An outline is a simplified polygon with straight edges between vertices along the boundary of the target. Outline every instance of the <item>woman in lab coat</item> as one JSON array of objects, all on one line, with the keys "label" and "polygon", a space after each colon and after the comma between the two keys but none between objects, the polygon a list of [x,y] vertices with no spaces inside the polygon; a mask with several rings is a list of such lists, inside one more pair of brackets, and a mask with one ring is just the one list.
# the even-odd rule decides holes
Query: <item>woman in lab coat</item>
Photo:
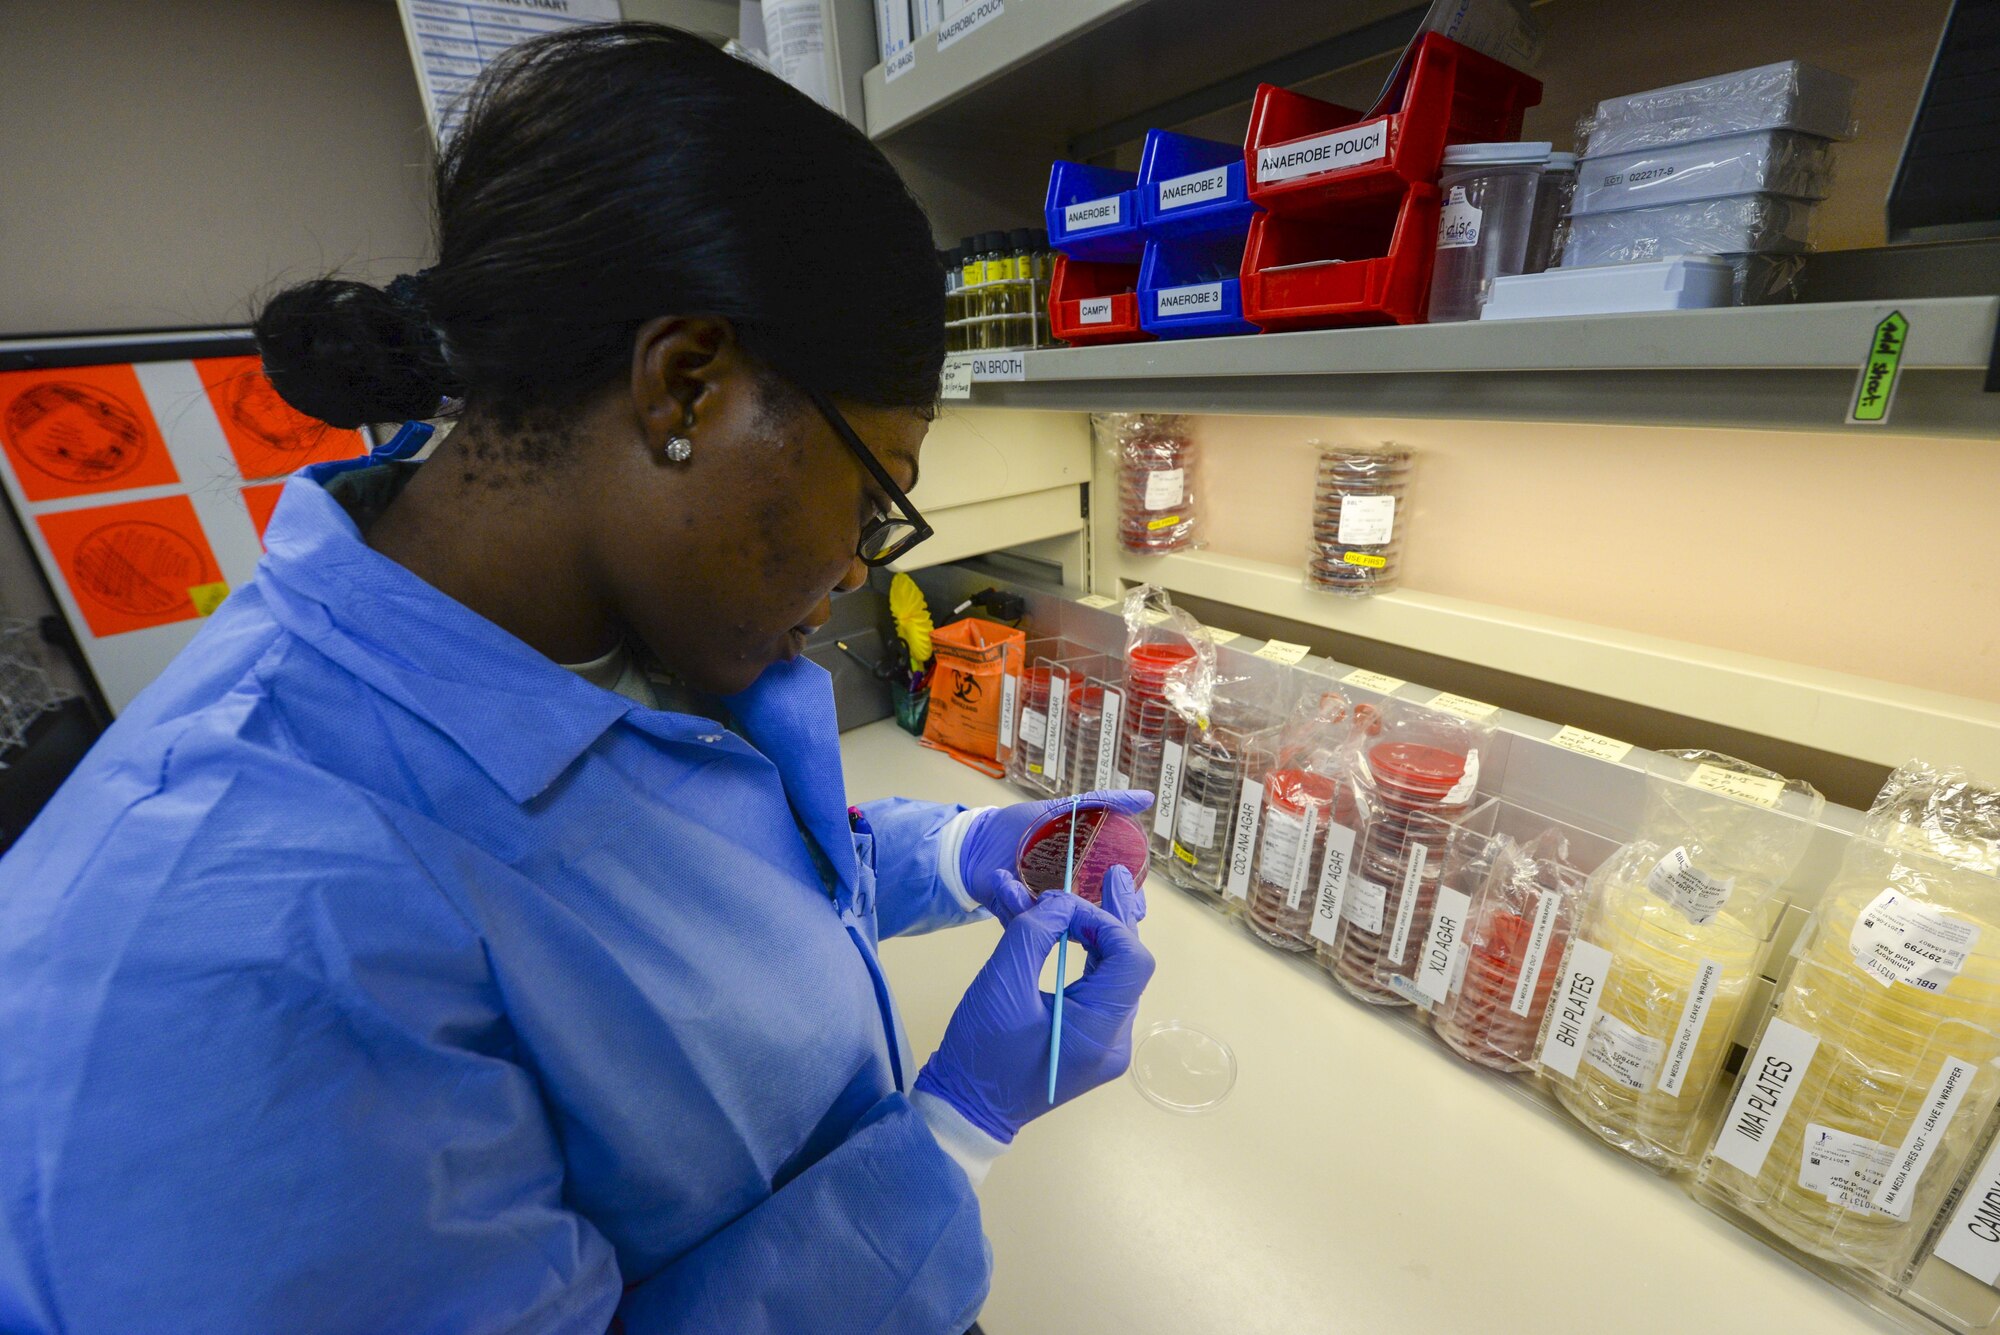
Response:
[{"label": "woman in lab coat", "polygon": [[[1003,872],[1034,809],[845,804],[828,676],[798,655],[830,599],[927,532],[908,500],[942,364],[942,280],[925,217],[863,135],[771,77],[672,29],[630,24],[538,38],[492,71],[437,170],[438,263],[385,289],[327,279],[278,294],[255,326],[270,378],[292,405],[333,425],[456,416],[428,461],[326,464],[287,483],[259,571],[117,723],[0,867],[0,1330],[71,1332],[960,1332],[978,1313],[989,1271],[973,1187],[1019,1126],[1048,1107],[1043,957],[1065,933],[1089,949],[1090,972],[1070,991],[1058,1102],[1117,1075],[1151,962],[1134,930],[1143,901],[1120,880],[1100,908],[1060,894],[1032,902]],[[932,1057],[916,1071],[875,956],[878,937],[963,922],[992,910],[1007,926]]]}]

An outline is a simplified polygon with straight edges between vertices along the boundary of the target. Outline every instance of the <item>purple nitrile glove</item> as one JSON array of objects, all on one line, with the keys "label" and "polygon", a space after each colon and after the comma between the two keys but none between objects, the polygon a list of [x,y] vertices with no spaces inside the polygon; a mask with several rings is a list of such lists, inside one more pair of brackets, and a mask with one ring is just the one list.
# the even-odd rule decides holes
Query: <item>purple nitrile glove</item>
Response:
[{"label": "purple nitrile glove", "polygon": [[960,881],[975,901],[993,910],[1005,924],[1015,913],[1005,911],[995,902],[1002,889],[1002,876],[1015,877],[1019,847],[1027,832],[1050,819],[1067,813],[1073,803],[1106,807],[1135,817],[1153,803],[1153,794],[1141,790],[1119,789],[1086,793],[1077,798],[1064,797],[994,808],[980,813],[966,831],[959,853]]},{"label": "purple nitrile glove", "polygon": [[1023,1124],[1049,1110],[1048,1065],[1054,997],[1041,991],[1038,980],[1047,957],[1065,933],[1089,952],[1083,976],[1065,988],[1064,1024],[1055,1104],[1061,1104],[1119,1076],[1130,1064],[1132,1024],[1139,1000],[1156,964],[1135,931],[1137,898],[1128,869],[1114,865],[1106,876],[1103,909],[1066,892],[1049,892],[1013,918],[951,1018],[941,1044],[919,1074],[914,1087],[943,1100],[975,1126],[998,1141],[1010,1142]]}]

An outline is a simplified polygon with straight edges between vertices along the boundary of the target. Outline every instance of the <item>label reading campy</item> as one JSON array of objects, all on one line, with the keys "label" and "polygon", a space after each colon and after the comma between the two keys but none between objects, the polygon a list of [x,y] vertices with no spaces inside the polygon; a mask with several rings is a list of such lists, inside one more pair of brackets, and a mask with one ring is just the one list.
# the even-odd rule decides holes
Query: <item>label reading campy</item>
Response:
[{"label": "label reading campy", "polygon": [[1692,924],[1704,925],[1713,920],[1733,890],[1734,877],[1710,877],[1695,867],[1685,847],[1677,846],[1659,860],[1647,875],[1647,886],[1652,893],[1677,907]]},{"label": "label reading campy", "polygon": [[1610,1077],[1619,1085],[1633,1092],[1643,1092],[1651,1085],[1665,1049],[1665,1043],[1641,1032],[1610,1013],[1600,1011],[1587,1041],[1584,1058],[1592,1066]]},{"label": "label reading campy", "polygon": [[1574,1079],[1588,1039],[1593,1031],[1612,958],[1607,949],[1581,940],[1572,942],[1553,996],[1540,1058],[1542,1067],[1564,1077]]},{"label": "label reading campy", "polygon": [[1671,1097],[1679,1097],[1696,1051],[1700,1036],[1721,981],[1722,967],[1718,962],[1703,958],[1700,963],[1673,1037],[1667,1045],[1665,1062],[1660,1071],[1658,1089]]},{"label": "label reading campy", "polygon": [[1444,1001],[1449,991],[1466,930],[1471,899],[1466,893],[1442,886],[1437,893],[1430,929],[1418,960],[1418,970],[1414,980],[1418,991],[1436,1002]]},{"label": "label reading campy", "polygon": [[1814,1122],[1808,1122],[1802,1144],[1798,1182],[1802,1189],[1818,1194],[1834,1205],[1850,1211],[1875,1211],[1874,1198],[1896,1153],[1894,1147]]},{"label": "label reading campy", "polygon": [[1996,1140],[1961,1198],[1957,1208],[1935,1248],[1936,1256],[1989,1286],[2000,1286],[2000,1140]]},{"label": "label reading campy", "polygon": [[1180,505],[1185,495],[1185,470],[1180,468],[1147,471],[1143,497],[1143,509],[1150,511],[1161,511]]},{"label": "label reading campy", "polygon": [[1482,217],[1482,210],[1468,201],[1463,187],[1453,187],[1440,213],[1436,247],[1440,250],[1476,247],[1480,237]]},{"label": "label reading campy", "polygon": [[1570,726],[1566,726],[1548,740],[1554,745],[1581,755],[1613,763],[1621,761],[1634,749],[1632,744]]},{"label": "label reading campy", "polygon": [[1164,744],[1155,805],[1154,835],[1163,838],[1171,837],[1174,826],[1184,751],[1180,743],[1168,739]]},{"label": "label reading campy", "polygon": [[1078,321],[1080,325],[1107,324],[1111,322],[1113,313],[1113,300],[1109,297],[1100,297],[1080,300]]},{"label": "label reading campy", "polygon": [[1257,158],[1257,178],[1260,183],[1270,184],[1316,175],[1383,159],[1387,153],[1387,121],[1377,120],[1315,137],[1259,148]]},{"label": "label reading campy", "polygon": [[1900,982],[1926,992],[1939,993],[1962,972],[1983,930],[1978,924],[1952,917],[1941,911],[1911,900],[1895,889],[1885,889],[1859,914],[1850,936],[1850,950],[1857,966],[1886,987]]},{"label": "label reading campy", "polygon": [[1544,891],[1539,893],[1527,944],[1509,1008],[1514,1015],[1530,1017],[1537,987],[1554,934],[1561,905],[1561,896],[1556,892]]},{"label": "label reading campy", "polygon": [[1355,927],[1370,934],[1379,935],[1383,925],[1388,888],[1384,885],[1358,876],[1352,878],[1342,905],[1342,916]]},{"label": "label reading campy", "polygon": [[1422,844],[1410,843],[1406,848],[1407,860],[1404,869],[1396,918],[1391,938],[1388,957],[1390,963],[1400,966],[1404,963],[1422,879],[1428,861],[1428,848]]},{"label": "label reading campy", "polygon": [[1356,832],[1349,827],[1332,822],[1328,828],[1316,889],[1316,900],[1310,930],[1313,937],[1330,945],[1336,940],[1348,885]]},{"label": "label reading campy", "polygon": [[1818,1036],[1774,1016],[1767,1024],[1762,1041],[1744,1064],[1742,1078],[1713,1151],[1715,1157],[1754,1178],[1760,1173],[1772,1144],[1821,1042]]},{"label": "label reading campy", "polygon": [[1230,839],[1228,874],[1225,891],[1229,898],[1246,899],[1254,852],[1257,847],[1264,803],[1261,781],[1246,777],[1241,786]]},{"label": "label reading campy", "polygon": [[1337,541],[1342,545],[1377,546],[1389,543],[1393,535],[1396,498],[1390,495],[1358,495],[1347,497],[1342,505],[1337,530]]},{"label": "label reading campy", "polygon": [[1067,205],[1064,210],[1064,226],[1070,232],[1085,231],[1118,224],[1122,221],[1123,195],[1116,195]]},{"label": "label reading campy", "polygon": [[1387,695],[1391,695],[1408,683],[1402,679],[1363,669],[1356,669],[1346,674],[1341,680],[1345,683]]},{"label": "label reading campy", "polygon": [[1784,784],[1780,779],[1742,773],[1711,764],[1699,764],[1687,782],[1694,787],[1768,808],[1778,807]]},{"label": "label reading campy", "polygon": [[1158,186],[1158,208],[1163,212],[1226,196],[1228,185],[1228,167],[1221,167],[1213,170],[1186,175],[1161,181]]},{"label": "label reading campy", "polygon": [[1970,1086],[1976,1069],[1972,1062],[1947,1056],[1916,1118],[1888,1168],[1883,1185],[1874,1195],[1874,1206],[1900,1219],[1909,1220],[1915,1191],[1930,1158],[1934,1155]]},{"label": "label reading campy", "polygon": [[1116,753],[1122,715],[1123,693],[1107,687],[1103,689],[1097,753],[1094,768],[1094,787],[1102,791],[1114,786]]}]

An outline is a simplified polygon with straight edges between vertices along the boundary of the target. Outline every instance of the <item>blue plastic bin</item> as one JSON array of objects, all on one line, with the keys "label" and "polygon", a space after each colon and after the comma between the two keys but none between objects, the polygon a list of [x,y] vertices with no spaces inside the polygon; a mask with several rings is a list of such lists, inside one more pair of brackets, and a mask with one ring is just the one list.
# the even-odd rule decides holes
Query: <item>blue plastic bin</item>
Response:
[{"label": "blue plastic bin", "polygon": [[1247,196],[1244,152],[1241,145],[1207,140],[1155,129],[1146,133],[1137,185],[1140,224],[1151,239],[1232,232],[1241,238],[1258,208]]},{"label": "blue plastic bin", "polygon": [[1246,233],[1239,231],[1220,235],[1155,239],[1147,244],[1137,286],[1140,327],[1161,339],[1259,333],[1258,327],[1243,317],[1239,274]]},{"label": "blue plastic bin", "polygon": [[1052,248],[1074,259],[1096,262],[1139,263],[1144,247],[1135,194],[1137,174],[1059,160],[1053,164],[1045,206],[1045,223]]}]

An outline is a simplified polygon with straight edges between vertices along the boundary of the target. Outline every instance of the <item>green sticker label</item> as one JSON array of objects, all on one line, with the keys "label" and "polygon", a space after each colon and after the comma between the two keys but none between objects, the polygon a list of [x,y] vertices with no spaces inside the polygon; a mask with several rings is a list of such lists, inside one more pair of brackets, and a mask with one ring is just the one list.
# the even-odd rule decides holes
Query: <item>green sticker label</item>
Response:
[{"label": "green sticker label", "polygon": [[1899,312],[1891,312],[1875,326],[1867,356],[1862,365],[1857,381],[1853,403],[1847,419],[1849,423],[1880,424],[1887,421],[1898,376],[1900,360],[1907,342],[1910,322]]}]

